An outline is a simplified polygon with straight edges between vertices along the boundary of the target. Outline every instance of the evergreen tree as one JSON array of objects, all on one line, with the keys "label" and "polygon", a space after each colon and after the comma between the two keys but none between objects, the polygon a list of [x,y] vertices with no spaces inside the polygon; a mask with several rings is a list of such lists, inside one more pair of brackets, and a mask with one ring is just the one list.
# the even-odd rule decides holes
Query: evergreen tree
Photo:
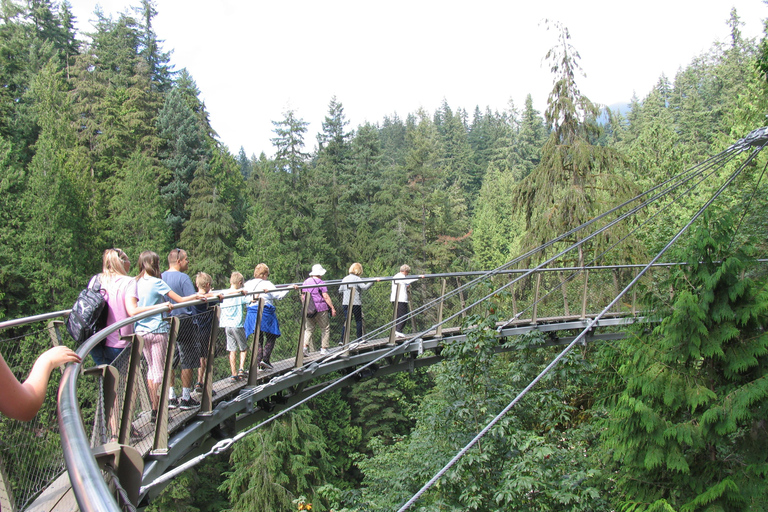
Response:
[{"label": "evergreen tree", "polygon": [[[632,197],[632,184],[617,172],[623,164],[623,158],[612,149],[595,145],[599,130],[596,120],[600,109],[580,92],[575,82],[576,74],[581,71],[578,63],[579,55],[572,46],[568,29],[556,23],[554,27],[558,34],[558,44],[547,53],[555,79],[554,86],[549,96],[545,119],[551,127],[551,133],[542,151],[541,162],[520,185],[513,198],[514,206],[523,212],[527,233],[520,237],[524,241],[521,248],[536,247],[585,222],[622,198]],[[604,237],[594,242],[596,251],[606,242]],[[583,264],[583,248],[579,247],[579,259],[574,264]],[[567,240],[571,244],[579,238]]]},{"label": "evergreen tree", "polygon": [[181,243],[194,257],[191,264],[191,273],[203,271],[211,275],[215,283],[226,284],[232,268],[231,256],[237,233],[235,222],[231,214],[231,209],[224,194],[226,188],[222,185],[227,175],[237,173],[234,160],[230,155],[216,152],[210,163],[202,163],[197,166],[193,180],[190,186],[190,197],[187,205],[191,214],[181,234]]},{"label": "evergreen tree", "polygon": [[539,112],[534,109],[531,95],[529,94],[526,98],[524,111],[522,115],[519,133],[517,135],[513,149],[516,159],[511,167],[516,180],[521,180],[528,176],[533,169],[540,163],[542,147],[546,141],[547,137],[547,131]]},{"label": "evergreen tree", "polygon": [[611,411],[603,438],[617,464],[618,484],[624,507],[634,510],[762,510],[768,505],[765,483],[768,467],[764,429],[768,399],[768,339],[764,327],[768,299],[763,282],[753,279],[759,275],[748,246],[731,248],[735,232],[733,222],[727,215],[720,218],[710,215],[697,227],[690,243],[680,254],[689,265],[670,270],[669,278],[660,284],[658,293],[651,296],[650,308],[660,321],[652,330],[638,329],[620,346],[623,362],[619,369],[621,387],[618,401]]},{"label": "evergreen tree", "polygon": [[87,242],[94,240],[88,220],[84,190],[77,181],[77,161],[71,157],[75,139],[71,125],[62,113],[70,112],[63,79],[55,63],[51,62],[36,78],[32,92],[36,98],[35,104],[41,132],[35,147],[35,154],[29,168],[29,180],[21,205],[26,215],[20,254],[20,266],[27,279],[31,298],[41,310],[49,311],[70,305],[77,291],[84,285],[80,280],[92,269],[98,268],[98,248]]},{"label": "evergreen tree", "polygon": [[348,216],[351,212],[351,207],[343,198],[345,189],[351,185],[351,139],[354,135],[346,130],[347,122],[342,105],[334,96],[330,101],[328,114],[322,124],[322,131],[317,137],[318,147],[313,174],[314,188],[318,190],[316,206],[321,228],[326,235],[326,239],[329,245],[337,249],[328,262],[330,269],[340,272],[344,270],[349,259],[347,246],[352,242],[353,233]]},{"label": "evergreen tree", "polygon": [[181,91],[177,87],[168,94],[164,105],[158,116],[158,130],[165,143],[165,149],[162,153],[161,161],[172,173],[170,181],[162,186],[161,190],[169,209],[166,221],[171,228],[174,240],[178,240],[189,217],[187,201],[190,194],[189,188],[196,171],[208,165],[210,158],[209,146],[199,119],[185,101]]},{"label": "evergreen tree", "polygon": [[105,234],[107,245],[122,248],[134,262],[142,251],[151,248],[156,251],[161,251],[172,245],[172,236],[170,228],[165,221],[166,207],[160,192],[160,183],[165,181],[165,176],[170,172],[157,161],[136,150],[123,168],[118,171],[114,179],[110,181],[114,191],[109,203],[111,213]]},{"label": "evergreen tree", "polygon": [[328,463],[326,450],[321,429],[312,423],[313,415],[305,408],[301,408],[245,438],[234,447],[230,460],[232,468],[220,489],[228,494],[232,511],[275,510],[286,510],[291,508],[291,500],[302,495],[307,496],[310,502],[318,502],[313,488],[326,482],[326,477],[332,475],[333,469]]}]

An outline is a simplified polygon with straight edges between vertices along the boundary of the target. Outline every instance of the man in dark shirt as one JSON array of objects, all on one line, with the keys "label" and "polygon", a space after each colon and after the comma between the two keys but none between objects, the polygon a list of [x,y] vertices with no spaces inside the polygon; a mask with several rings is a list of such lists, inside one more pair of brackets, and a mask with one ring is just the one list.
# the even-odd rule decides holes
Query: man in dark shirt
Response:
[{"label": "man in dark shirt", "polygon": [[[180,307],[171,311],[170,316],[179,316],[179,328],[176,340],[177,344],[177,351],[181,368],[182,396],[180,401],[172,396],[169,402],[173,409],[176,405],[182,409],[193,409],[201,404],[191,396],[193,381],[193,370],[199,367],[200,350],[198,346],[197,331],[192,318],[193,311],[191,307]],[[189,263],[187,252],[181,249],[173,249],[168,256],[169,269],[161,274],[162,280],[166,282],[172,290],[183,297],[196,293],[196,288],[186,273]]]}]

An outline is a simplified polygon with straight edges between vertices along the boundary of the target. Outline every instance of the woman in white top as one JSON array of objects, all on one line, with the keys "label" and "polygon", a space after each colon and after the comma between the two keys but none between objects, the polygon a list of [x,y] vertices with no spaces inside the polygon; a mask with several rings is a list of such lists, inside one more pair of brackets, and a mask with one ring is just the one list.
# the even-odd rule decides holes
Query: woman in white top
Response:
[{"label": "woman in white top", "polygon": [[339,288],[339,292],[343,294],[342,299],[343,315],[344,323],[342,327],[340,345],[343,345],[345,337],[346,321],[350,300],[351,289],[355,288],[355,292],[352,307],[352,314],[355,319],[356,325],[356,337],[361,338],[363,334],[363,318],[362,309],[361,292],[370,288],[374,282],[362,283],[361,276],[363,271],[362,266],[359,262],[354,262],[349,269],[349,275],[342,279],[342,284]]},{"label": "woman in white top", "polygon": [[[396,336],[400,337],[404,337],[403,330],[405,326],[405,317],[408,312],[408,296],[407,289],[409,285],[417,280],[417,278],[406,278],[410,273],[411,268],[406,263],[400,267],[400,272],[393,276],[392,286],[390,302],[397,302],[397,311]],[[399,283],[400,291],[398,296],[397,292]]]},{"label": "woman in white top", "polygon": [[[255,331],[256,321],[258,314],[258,305],[260,297],[265,299],[260,328],[260,332],[256,357],[258,366],[263,369],[272,369],[270,358],[277,339],[281,334],[275,308],[273,302],[282,299],[290,292],[290,288],[278,290],[276,286],[269,280],[269,267],[264,263],[259,263],[254,270],[254,279],[247,281],[244,286],[247,292],[260,292],[253,295],[251,304],[247,309],[245,324],[246,339]],[[263,341],[266,332],[266,343]]]}]

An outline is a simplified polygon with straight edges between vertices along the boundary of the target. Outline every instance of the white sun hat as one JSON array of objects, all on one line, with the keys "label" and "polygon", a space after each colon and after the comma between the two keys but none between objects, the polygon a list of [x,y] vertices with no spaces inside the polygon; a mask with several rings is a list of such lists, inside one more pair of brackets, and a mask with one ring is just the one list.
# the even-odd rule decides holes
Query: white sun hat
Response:
[{"label": "white sun hat", "polygon": [[326,272],[326,270],[319,264],[314,264],[309,274],[311,276],[323,276]]}]

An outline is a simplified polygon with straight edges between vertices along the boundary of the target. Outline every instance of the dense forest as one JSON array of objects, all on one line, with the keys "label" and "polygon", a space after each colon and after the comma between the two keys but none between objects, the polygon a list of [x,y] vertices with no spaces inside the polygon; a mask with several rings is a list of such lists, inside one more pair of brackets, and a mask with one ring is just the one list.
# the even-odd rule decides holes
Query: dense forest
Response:
[{"label": "dense forest", "polygon": [[[321,262],[338,279],[353,261],[363,262],[366,275],[391,275],[405,262],[418,274],[493,268],[589,219],[606,208],[713,155],[765,123],[768,106],[768,42],[742,38],[738,13],[730,11],[730,41],[717,43],[671,78],[664,76],[624,114],[595,105],[578,90],[581,68],[566,27],[555,25],[557,39],[546,57],[553,74],[553,90],[530,92],[548,96],[545,112],[534,110],[532,96],[504,110],[448,106],[350,127],[340,98],[332,98],[314,145],[299,112],[288,111],[274,123],[273,158],[233,152],[219,141],[193,77],[184,69],[176,70],[153,27],[156,6],[148,0],[114,19],[97,12],[93,33],[76,34],[68,2],[4,0],[0,5],[0,211],[0,318],[15,318],[69,307],[89,276],[99,270],[103,248],[120,246],[134,260],[143,249],[163,254],[178,246],[191,253],[190,273],[205,271],[223,288],[234,268],[248,276],[257,262],[268,262],[275,283],[300,281],[313,263]],[[768,509],[768,355],[766,274],[753,261],[765,255],[766,221],[745,211],[765,212],[768,194],[754,171],[738,188],[761,191],[748,201],[735,193],[730,208],[696,228],[675,256],[699,264],[671,272],[646,298],[662,320],[655,329],[634,331],[625,342],[586,346],[570,354],[554,373],[418,502],[416,510],[706,511]],[[148,509],[160,511],[332,510],[361,511],[395,510],[410,497],[551,360],[554,349],[530,348],[535,339],[509,340],[520,349],[494,356],[495,337],[476,335],[467,344],[445,347],[443,364],[411,374],[368,380],[330,393],[238,443],[232,451],[178,477]],[[622,259],[626,262],[656,250],[669,233],[649,232]],[[673,205],[682,215],[689,206],[683,201]],[[492,312],[476,322],[495,322]]]}]

